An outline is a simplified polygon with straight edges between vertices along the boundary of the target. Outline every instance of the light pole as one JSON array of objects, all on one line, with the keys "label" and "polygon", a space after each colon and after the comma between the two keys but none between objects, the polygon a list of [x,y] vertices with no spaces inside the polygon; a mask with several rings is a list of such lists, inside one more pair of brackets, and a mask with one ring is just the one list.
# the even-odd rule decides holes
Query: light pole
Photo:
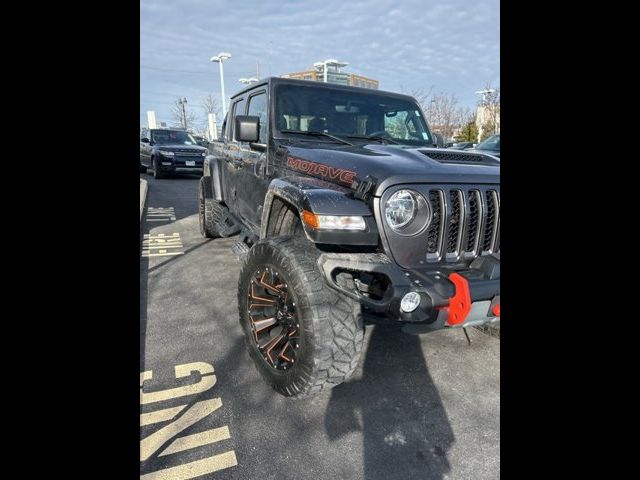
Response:
[{"label": "light pole", "polygon": [[231,54],[226,52],[222,52],[215,56],[211,57],[210,61],[213,62],[219,63],[220,69],[221,92],[222,94],[222,106],[223,118],[226,114],[226,106],[224,84],[223,61],[231,58]]}]

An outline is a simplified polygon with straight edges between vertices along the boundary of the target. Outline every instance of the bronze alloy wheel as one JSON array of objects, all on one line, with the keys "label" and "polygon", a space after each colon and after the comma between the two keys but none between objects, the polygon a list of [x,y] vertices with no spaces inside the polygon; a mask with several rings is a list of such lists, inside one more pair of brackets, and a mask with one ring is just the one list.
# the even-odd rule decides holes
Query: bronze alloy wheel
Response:
[{"label": "bronze alloy wheel", "polygon": [[265,267],[256,271],[251,278],[247,298],[247,310],[255,343],[263,359],[269,366],[278,370],[291,369],[296,360],[296,353],[299,347],[299,323],[297,318],[295,300],[288,290],[288,286],[282,275],[272,267]]}]

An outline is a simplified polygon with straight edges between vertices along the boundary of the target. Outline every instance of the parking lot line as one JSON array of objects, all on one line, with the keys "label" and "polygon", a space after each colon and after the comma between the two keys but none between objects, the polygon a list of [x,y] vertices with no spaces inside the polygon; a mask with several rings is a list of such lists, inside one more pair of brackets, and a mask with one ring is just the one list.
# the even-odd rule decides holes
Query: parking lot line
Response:
[{"label": "parking lot line", "polygon": [[230,438],[230,432],[228,426],[225,426],[216,428],[178,438],[163,451],[158,455],[161,456],[171,454],[209,444],[225,440]]},{"label": "parking lot line", "polygon": [[140,415],[140,426],[144,426],[165,421],[171,420],[188,405],[182,405],[176,407],[168,408],[148,413],[144,413]]},{"label": "parking lot line", "polygon": [[199,476],[211,473],[238,465],[236,456],[234,451],[229,451],[214,456],[173,467],[146,474],[140,476],[140,480],[187,480]]}]

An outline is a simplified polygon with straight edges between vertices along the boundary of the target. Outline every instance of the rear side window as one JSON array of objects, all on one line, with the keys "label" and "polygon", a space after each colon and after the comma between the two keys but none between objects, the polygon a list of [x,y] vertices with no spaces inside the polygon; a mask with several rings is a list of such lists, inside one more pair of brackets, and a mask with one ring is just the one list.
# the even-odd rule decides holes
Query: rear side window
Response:
[{"label": "rear side window", "polygon": [[224,118],[221,130],[221,133],[220,138],[223,139],[227,138],[228,139],[226,126],[227,124],[227,119],[229,114],[227,113]]},{"label": "rear side window", "polygon": [[230,137],[235,140],[235,134],[234,130],[235,118],[236,115],[244,115],[245,109],[246,100],[244,98],[234,103],[231,117],[230,118],[232,123],[228,125],[228,129],[230,132]]},{"label": "rear side window", "polygon": [[253,116],[258,116],[260,120],[259,123],[259,143],[266,144],[267,132],[267,98],[265,92],[255,95],[249,98],[248,115]]}]

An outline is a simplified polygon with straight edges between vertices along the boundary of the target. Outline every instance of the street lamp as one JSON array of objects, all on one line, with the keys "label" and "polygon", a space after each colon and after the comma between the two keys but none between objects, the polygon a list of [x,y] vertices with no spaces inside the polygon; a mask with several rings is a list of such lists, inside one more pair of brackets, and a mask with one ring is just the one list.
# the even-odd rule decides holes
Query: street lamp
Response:
[{"label": "street lamp", "polygon": [[210,61],[213,62],[219,63],[220,67],[220,76],[221,86],[222,100],[222,104],[223,118],[226,114],[226,106],[225,97],[224,82],[223,65],[223,61],[231,58],[231,54],[226,52],[222,52],[215,56],[211,57]]},{"label": "street lamp", "polygon": [[240,82],[244,84],[250,84],[258,81],[258,79],[254,77],[250,77],[252,78],[240,78],[239,81]]}]

